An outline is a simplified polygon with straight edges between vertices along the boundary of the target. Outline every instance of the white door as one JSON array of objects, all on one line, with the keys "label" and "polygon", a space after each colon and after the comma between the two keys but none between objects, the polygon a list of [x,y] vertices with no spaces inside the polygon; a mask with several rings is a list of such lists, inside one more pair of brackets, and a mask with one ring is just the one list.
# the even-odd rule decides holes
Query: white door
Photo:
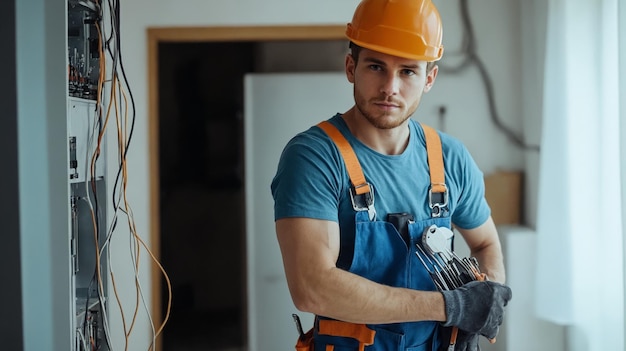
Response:
[{"label": "white door", "polygon": [[294,307],[288,289],[275,232],[273,206],[270,186],[283,148],[290,138],[338,112],[344,112],[352,106],[352,85],[347,81],[344,73],[283,73],[279,74],[250,74],[245,77],[245,164],[247,249],[248,337],[249,351],[277,351],[294,350],[298,333],[292,318],[292,312],[300,315],[305,333],[312,325],[314,316],[298,312]]}]

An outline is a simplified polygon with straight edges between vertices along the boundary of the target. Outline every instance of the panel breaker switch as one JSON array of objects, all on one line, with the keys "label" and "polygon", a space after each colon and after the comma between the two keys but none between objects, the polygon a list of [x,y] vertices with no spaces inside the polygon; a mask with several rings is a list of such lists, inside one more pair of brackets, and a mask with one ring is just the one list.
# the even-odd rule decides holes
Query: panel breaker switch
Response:
[{"label": "panel breaker switch", "polygon": [[71,136],[73,137],[69,137],[69,154],[70,152],[69,161],[69,165],[71,173],[69,174],[70,179],[74,179],[78,178],[78,163],[76,153],[77,146],[76,145],[76,137]]}]

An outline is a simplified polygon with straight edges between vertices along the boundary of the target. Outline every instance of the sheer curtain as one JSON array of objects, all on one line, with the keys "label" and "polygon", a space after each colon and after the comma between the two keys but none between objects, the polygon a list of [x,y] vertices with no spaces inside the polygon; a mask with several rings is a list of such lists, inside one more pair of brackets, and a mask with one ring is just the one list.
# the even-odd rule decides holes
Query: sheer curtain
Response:
[{"label": "sheer curtain", "polygon": [[542,141],[540,168],[537,225],[538,241],[536,313],[539,317],[568,326],[568,350],[624,350],[624,251],[622,219],[621,171],[620,140],[626,139],[626,135],[620,135],[620,111],[619,98],[626,86],[620,86],[618,21],[618,0],[548,0],[548,15],[545,63]]}]

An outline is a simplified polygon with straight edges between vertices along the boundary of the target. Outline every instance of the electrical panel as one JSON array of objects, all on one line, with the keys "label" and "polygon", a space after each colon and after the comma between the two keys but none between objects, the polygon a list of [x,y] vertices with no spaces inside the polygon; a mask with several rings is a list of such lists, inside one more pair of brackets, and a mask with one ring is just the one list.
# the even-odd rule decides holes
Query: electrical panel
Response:
[{"label": "electrical panel", "polygon": [[107,258],[100,252],[106,240],[106,190],[104,138],[99,139],[99,128],[95,101],[69,97],[68,102],[68,150],[69,156],[68,180],[70,187],[69,199],[71,211],[70,242],[73,279],[72,280],[75,304],[75,324],[76,338],[75,351],[108,350],[104,341],[104,320],[106,311],[103,307],[107,302]]},{"label": "electrical panel", "polygon": [[[138,285],[139,257],[140,250],[145,249],[156,264],[161,265],[137,233],[131,207],[127,201],[127,156],[135,120],[135,105],[130,83],[126,78],[119,48],[120,32],[119,12],[120,8],[119,0],[67,0],[67,156],[68,203],[71,209],[69,219],[71,223],[67,243],[70,249],[71,274],[72,308],[72,337],[75,341],[70,351],[110,351],[112,344],[108,312],[112,308],[121,313],[122,325],[115,319],[113,328],[123,328],[126,342],[130,339],[131,332],[140,328],[136,327],[137,313],[145,313],[154,333],[147,350],[152,350],[169,316],[170,303],[161,325],[152,325],[151,311],[145,303],[143,289]],[[113,283],[113,268],[112,261],[119,257],[117,251],[111,259],[110,240],[117,228],[122,229],[119,222],[127,222],[130,236],[129,254],[135,271],[133,286],[136,290],[137,302],[132,311],[125,311],[117,289],[109,289],[108,282]],[[117,140],[106,155],[107,125]],[[168,286],[168,292],[171,297],[171,285],[165,271],[161,269]],[[118,216],[126,217],[124,221],[118,221]],[[114,164],[108,165],[106,160],[113,160]]]},{"label": "electrical panel", "polygon": [[[100,153],[104,151],[102,146],[98,151],[94,146],[98,141],[101,131],[96,114],[96,102],[94,101],[70,97],[68,100],[68,122],[70,159],[69,170],[69,181],[72,183],[84,183],[86,179],[94,178],[99,179],[104,178],[104,158],[101,154],[96,158],[96,150]],[[94,174],[90,174],[92,170],[96,170]]]},{"label": "electrical panel", "polygon": [[73,285],[75,304],[75,316],[76,346],[75,351],[110,350],[106,347],[104,325],[106,317],[104,306],[108,304],[107,297],[106,271],[107,259],[97,253],[105,242],[106,206],[99,204],[105,196],[105,183],[103,179],[98,180],[71,184],[70,204],[71,208],[71,234],[70,238],[72,259]]},{"label": "electrical panel", "polygon": [[71,210],[69,241],[71,252],[73,305],[75,318],[73,322],[74,340],[72,351],[82,351],[109,350],[106,335],[108,297],[107,276],[107,258],[101,251],[106,242],[107,226],[107,193],[105,139],[102,135],[102,121],[97,93],[100,70],[99,32],[96,23],[101,15],[93,0],[69,0],[67,4],[68,16],[68,75],[67,130],[69,162],[68,167],[68,180],[70,191],[68,199]]},{"label": "electrical panel", "polygon": [[100,54],[99,35],[96,22],[100,20],[100,12],[97,7],[96,2],[92,0],[69,0],[68,5],[68,88],[70,96],[88,99],[96,99],[98,79],[100,72]]}]

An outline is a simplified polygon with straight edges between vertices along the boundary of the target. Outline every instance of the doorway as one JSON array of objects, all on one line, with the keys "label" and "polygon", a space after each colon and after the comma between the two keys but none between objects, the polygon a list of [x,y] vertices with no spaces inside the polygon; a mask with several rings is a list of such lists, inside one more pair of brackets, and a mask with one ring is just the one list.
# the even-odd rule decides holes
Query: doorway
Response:
[{"label": "doorway", "polygon": [[242,148],[242,87],[237,78],[253,68],[253,42],[221,42],[217,43],[164,43],[159,45],[159,131],[160,164],[161,262],[168,272],[173,290],[171,316],[164,334],[163,351],[200,350],[239,350],[243,345],[243,310],[242,305],[243,277],[244,227]]},{"label": "doorway", "polygon": [[[243,159],[243,78],[246,73],[297,71],[330,71],[343,70],[343,57],[347,51],[343,26],[302,27],[184,28],[161,28],[149,30],[150,128],[151,174],[159,176],[152,178],[151,191],[151,242],[170,278],[173,290],[171,315],[159,342],[163,351],[196,350],[240,350],[246,348],[246,286],[245,199]],[[168,295],[160,271],[153,269],[153,315],[156,321],[161,320],[166,311]]]}]

